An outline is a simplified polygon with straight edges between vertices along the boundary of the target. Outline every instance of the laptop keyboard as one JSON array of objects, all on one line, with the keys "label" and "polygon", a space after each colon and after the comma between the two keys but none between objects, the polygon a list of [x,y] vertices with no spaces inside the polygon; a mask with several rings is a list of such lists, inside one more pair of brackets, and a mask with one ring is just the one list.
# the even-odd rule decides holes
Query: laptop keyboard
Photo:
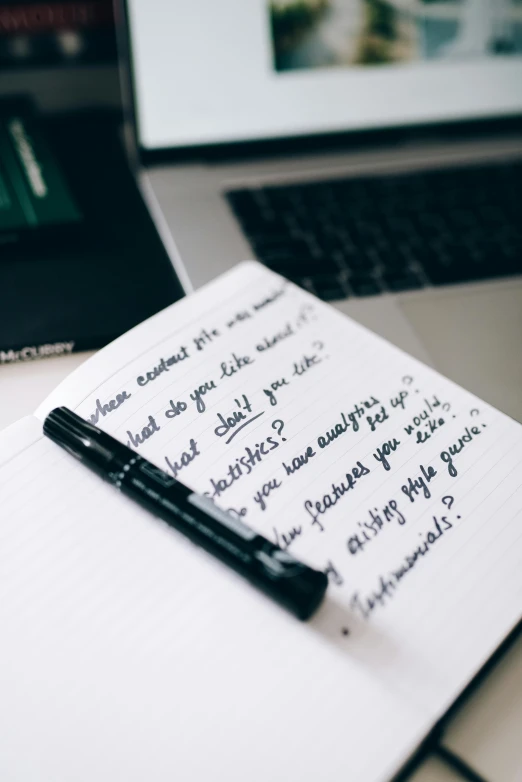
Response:
[{"label": "laptop keyboard", "polygon": [[493,278],[522,272],[522,162],[467,168],[427,171],[396,175],[370,176],[235,190],[227,193],[227,198],[258,259],[272,269],[326,300],[370,295]]}]

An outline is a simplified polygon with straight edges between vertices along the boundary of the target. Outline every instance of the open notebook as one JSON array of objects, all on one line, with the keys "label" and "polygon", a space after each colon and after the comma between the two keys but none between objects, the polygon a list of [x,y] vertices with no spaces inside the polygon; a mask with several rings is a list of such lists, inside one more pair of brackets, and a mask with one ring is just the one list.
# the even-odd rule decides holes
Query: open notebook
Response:
[{"label": "open notebook", "polygon": [[[80,367],[35,412],[0,435],[0,776],[1,780],[167,782],[174,780],[385,782],[398,771],[522,615],[522,426],[257,263],[248,262],[135,328]],[[302,625],[228,569],[105,484],[42,435],[42,422],[49,409],[64,404],[96,423],[193,488],[207,494],[303,560],[327,571],[331,581],[325,603],[312,621]]]}]

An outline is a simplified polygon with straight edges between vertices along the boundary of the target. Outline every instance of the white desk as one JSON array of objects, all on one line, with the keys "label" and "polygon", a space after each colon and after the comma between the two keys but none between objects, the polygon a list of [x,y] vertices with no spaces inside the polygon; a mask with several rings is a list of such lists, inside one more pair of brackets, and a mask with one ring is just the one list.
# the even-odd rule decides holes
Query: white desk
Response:
[{"label": "white desk", "polygon": [[[466,777],[450,767],[447,761],[436,756],[427,758],[411,776],[408,782],[499,782],[522,782],[522,636],[491,673],[481,687],[452,720],[443,741],[443,746],[463,760],[470,770]],[[0,366],[0,430],[22,417],[31,414],[48,393],[63,379],[92,354],[85,353],[62,357],[58,357],[22,364]]]},{"label": "white desk", "polygon": [[78,353],[71,355],[21,363],[0,366],[0,431],[12,423],[25,416],[31,415],[45,397],[69,374],[93,353]]}]

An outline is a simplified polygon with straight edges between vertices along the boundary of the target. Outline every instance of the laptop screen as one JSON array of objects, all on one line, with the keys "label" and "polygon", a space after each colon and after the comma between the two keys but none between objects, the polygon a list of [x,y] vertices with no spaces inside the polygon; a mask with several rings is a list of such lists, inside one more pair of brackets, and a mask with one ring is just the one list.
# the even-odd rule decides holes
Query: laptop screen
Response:
[{"label": "laptop screen", "polygon": [[485,117],[504,116],[522,112],[522,0],[127,0],[139,142],[147,150],[186,146]]}]

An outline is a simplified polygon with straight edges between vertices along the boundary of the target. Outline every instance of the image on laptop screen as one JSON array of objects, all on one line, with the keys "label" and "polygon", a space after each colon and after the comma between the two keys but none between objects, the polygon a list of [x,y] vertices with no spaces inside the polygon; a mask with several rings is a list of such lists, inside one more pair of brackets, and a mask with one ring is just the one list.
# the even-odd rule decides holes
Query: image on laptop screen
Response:
[{"label": "image on laptop screen", "polygon": [[469,58],[522,52],[522,2],[515,0],[402,0],[268,0],[274,69],[278,72],[329,67],[369,66],[413,62],[438,58]]}]

